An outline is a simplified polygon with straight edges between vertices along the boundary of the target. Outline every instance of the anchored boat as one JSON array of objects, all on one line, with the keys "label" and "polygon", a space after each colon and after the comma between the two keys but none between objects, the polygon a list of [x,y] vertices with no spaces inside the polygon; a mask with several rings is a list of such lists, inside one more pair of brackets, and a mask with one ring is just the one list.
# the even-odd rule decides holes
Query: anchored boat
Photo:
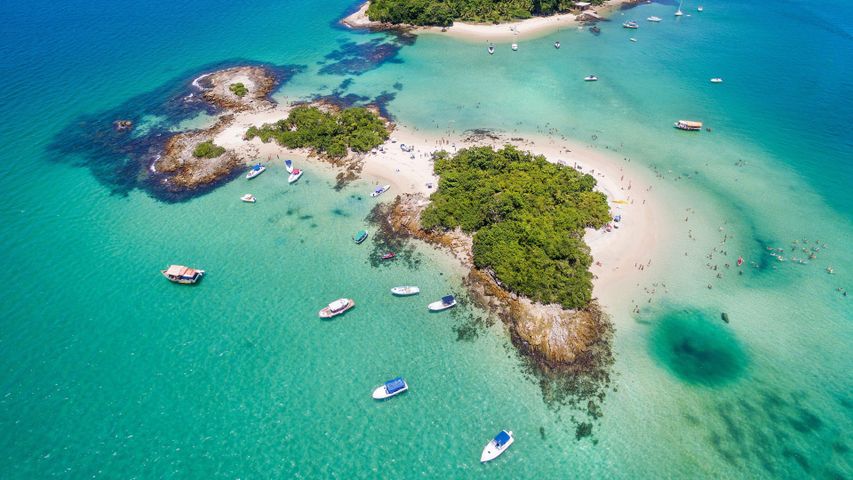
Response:
[{"label": "anchored boat", "polygon": [[632,29],[638,29],[639,27],[638,23],[635,21],[630,21],[623,23],[623,28]]},{"label": "anchored boat", "polygon": [[368,235],[368,233],[364,230],[359,230],[353,237],[354,243],[359,244],[363,242],[367,239]]},{"label": "anchored boat", "polygon": [[377,400],[381,400],[386,399],[404,392],[408,390],[408,385],[402,377],[398,377],[384,383],[384,384],[376,388],[372,393],[372,397]]},{"label": "anchored boat", "polygon": [[419,293],[419,287],[415,286],[398,286],[392,288],[391,291],[392,294],[398,296],[408,296],[415,295]]},{"label": "anchored boat", "polygon": [[598,79],[598,77],[594,75],[589,75],[585,77],[584,76],[584,81],[590,82],[599,80]]},{"label": "anchored boat", "polygon": [[205,273],[204,270],[193,269],[182,265],[171,265],[165,270],[161,270],[161,272],[166,278],[175,283],[184,284],[195,284],[202,278]]},{"label": "anchored boat", "polygon": [[332,302],[326,307],[319,312],[319,318],[330,318],[342,314],[355,306],[354,300],[345,298],[341,298]]},{"label": "anchored boat", "polygon": [[262,173],[266,170],[266,167],[259,163],[252,167],[252,168],[248,173],[246,176],[247,179],[251,179],[254,178]]},{"label": "anchored boat", "polygon": [[244,202],[251,203],[255,203],[256,199],[254,195],[247,193],[240,198]]},{"label": "anchored boat", "polygon": [[428,309],[431,311],[442,311],[454,307],[457,303],[453,295],[449,295],[442,297],[441,300],[433,302],[428,305]]},{"label": "anchored boat", "polygon": [[514,441],[512,431],[503,430],[496,436],[485,446],[481,455],[481,462],[487,462],[492,460],[503,454]]},{"label": "anchored boat", "polygon": [[293,183],[297,181],[303,174],[304,173],[302,170],[298,169],[293,169],[291,173],[288,178],[288,183]]},{"label": "anchored boat", "polygon": [[691,131],[697,131],[701,130],[703,126],[702,122],[685,120],[679,120],[674,123],[674,127],[682,130]]},{"label": "anchored boat", "polygon": [[285,166],[288,173],[293,173],[294,167],[293,168],[293,163],[291,160],[287,159],[286,161],[285,159]]},{"label": "anchored boat", "polygon": [[518,45],[517,43],[513,43],[512,45],[511,43],[511,48],[513,51],[517,51],[518,49]]},{"label": "anchored boat", "polygon": [[377,197],[390,189],[391,185],[385,185],[381,186],[377,186],[374,191],[369,195],[372,197]]}]

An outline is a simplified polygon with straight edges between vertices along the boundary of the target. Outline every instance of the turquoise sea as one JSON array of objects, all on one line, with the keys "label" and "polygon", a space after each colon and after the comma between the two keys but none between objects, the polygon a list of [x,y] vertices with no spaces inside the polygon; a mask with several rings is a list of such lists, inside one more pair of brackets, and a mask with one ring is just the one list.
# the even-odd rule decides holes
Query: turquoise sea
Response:
[{"label": "turquoise sea", "polygon": [[[647,4],[616,14],[598,36],[571,28],[487,55],[484,44],[425,34],[415,39],[345,30],[335,22],[358,5],[344,1],[38,1],[5,5],[0,38],[0,153],[0,252],[0,478],[852,478],[853,450],[853,321],[850,240],[853,236],[853,75],[853,6],[850,2],[730,1],[685,2],[685,16],[675,20],[673,2]],[[138,178],[133,156],[154,149],[169,130],[206,122],[198,108],[176,102],[193,78],[210,69],[248,62],[275,65],[283,78],[279,101],[330,95],[353,102],[377,101],[403,125],[434,133],[487,127],[518,136],[550,133],[611,151],[654,180],[654,188],[684,225],[663,240],[672,251],[625,302],[613,304],[616,364],[592,415],[586,398],[571,391],[563,402],[515,351],[501,325],[467,304],[443,314],[427,314],[425,304],[451,291],[463,295],[462,271],[443,253],[413,242],[398,262],[377,264],[374,240],[355,247],[350,239],[376,203],[365,180],[336,191],[333,170],[312,164],[299,184],[288,186],[280,164],[254,181],[255,206],[235,201],[248,187],[241,177],[195,199],[161,198]],[[210,273],[198,286],[181,289],[156,272],[170,263],[197,265]],[[481,446],[502,427],[513,430],[518,440],[506,455],[484,466],[478,463]],[[397,375],[406,376],[412,391],[387,403],[371,401],[372,388]],[[341,295],[357,299],[358,307],[332,322],[318,321],[316,310]],[[120,142],[110,134],[110,121],[130,116],[151,135]],[[689,136],[670,127],[678,118],[701,118],[713,131]],[[418,298],[392,298],[387,289],[403,283],[422,287]],[[805,245],[818,256],[805,265],[790,261]],[[741,255],[748,260],[742,276],[722,267]],[[640,19],[641,29],[630,33],[618,26],[625,19]],[[579,81],[592,72],[602,79],[593,85]],[[785,248],[781,263],[766,248]],[[643,21],[650,14],[665,19],[658,25]]]}]

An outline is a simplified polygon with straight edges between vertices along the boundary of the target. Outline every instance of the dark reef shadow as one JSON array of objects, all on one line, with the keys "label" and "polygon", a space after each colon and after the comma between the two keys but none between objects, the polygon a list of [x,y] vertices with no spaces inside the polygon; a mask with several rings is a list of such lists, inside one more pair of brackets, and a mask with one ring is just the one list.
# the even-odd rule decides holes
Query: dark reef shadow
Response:
[{"label": "dark reef shadow", "polygon": [[[194,190],[178,193],[166,191],[159,186],[158,175],[148,168],[163,151],[166,141],[178,132],[172,130],[182,122],[203,113],[214,115],[221,113],[220,109],[203,99],[192,82],[203,74],[231,67],[248,65],[261,66],[273,72],[276,78],[274,92],[306,67],[295,65],[275,65],[239,59],[234,59],[207,65],[185,72],[155,89],[133,97],[118,106],[91,114],[80,115],[57,133],[47,147],[50,160],[89,169],[98,181],[116,195],[126,195],[138,187],[155,198],[167,202],[180,202],[206,193],[239,175],[240,171],[233,172],[230,177]],[[140,125],[146,117],[164,118],[141,135],[135,135],[135,129],[121,130],[116,128],[114,122],[120,119],[132,121],[134,126]]]}]

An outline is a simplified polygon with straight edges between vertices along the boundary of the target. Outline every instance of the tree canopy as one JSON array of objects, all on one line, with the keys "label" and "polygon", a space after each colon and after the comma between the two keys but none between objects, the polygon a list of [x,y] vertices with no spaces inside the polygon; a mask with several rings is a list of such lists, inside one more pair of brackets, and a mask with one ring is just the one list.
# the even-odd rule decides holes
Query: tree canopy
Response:
[{"label": "tree canopy", "polygon": [[[537,16],[545,16],[568,11],[574,4],[574,0],[371,0],[367,13],[369,20],[400,24],[449,26],[456,20],[472,22],[497,23]],[[603,3],[603,0],[591,0],[595,4]]]},{"label": "tree canopy", "polygon": [[225,148],[215,145],[212,140],[199,143],[194,150],[192,154],[198,158],[206,158],[210,159],[215,158],[219,156],[225,152]]},{"label": "tree canopy", "polygon": [[250,127],[246,133],[246,138],[251,139],[258,135],[264,143],[274,138],[280,145],[290,148],[310,148],[320,153],[333,157],[343,157],[348,153],[348,149],[357,152],[366,152],[382,144],[389,136],[385,123],[377,114],[363,107],[356,107],[330,112],[323,111],[316,107],[306,106],[299,106],[292,109],[287,118],[272,124],[265,124],[259,128],[254,126]]},{"label": "tree canopy", "polygon": [[502,284],[511,290],[543,303],[559,303],[568,308],[583,308],[592,298],[592,276],[588,269],[592,261],[588,247],[583,241],[584,227],[601,228],[611,219],[605,195],[594,191],[595,179],[572,168],[550,163],[544,158],[507,146],[497,151],[489,147],[478,147],[462,150],[453,156],[441,151],[435,158],[435,173],[440,176],[438,188],[421,217],[422,227],[426,229],[461,227],[466,232],[473,233],[473,256],[476,267],[491,270]]}]

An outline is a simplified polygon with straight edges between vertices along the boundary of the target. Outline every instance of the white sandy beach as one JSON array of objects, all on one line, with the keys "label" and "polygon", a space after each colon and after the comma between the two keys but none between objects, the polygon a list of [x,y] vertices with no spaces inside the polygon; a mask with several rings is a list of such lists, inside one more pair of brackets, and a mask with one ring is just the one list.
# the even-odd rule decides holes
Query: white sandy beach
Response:
[{"label": "white sandy beach", "polygon": [[[422,33],[444,35],[463,40],[476,41],[509,42],[515,40],[531,39],[545,36],[562,28],[577,28],[582,24],[577,19],[577,13],[567,13],[543,17],[534,17],[527,19],[498,24],[484,24],[460,22],[454,22],[452,26],[443,29],[439,27],[412,27],[411,32],[417,34]],[[367,17],[366,12],[370,2],[366,2],[357,11],[343,19],[342,23],[352,28],[383,28],[384,24],[372,21]],[[623,0],[609,0],[602,5],[590,10],[602,17],[606,17],[626,3],[636,3]]]},{"label": "white sandy beach", "polygon": [[[588,230],[585,237],[595,261],[590,271],[596,276],[594,295],[610,308],[626,308],[637,284],[645,281],[647,272],[660,263],[654,261],[662,252],[662,239],[674,231],[672,220],[665,215],[666,207],[650,188],[653,175],[626,162],[615,153],[569,141],[543,136],[526,136],[524,141],[495,140],[489,139],[466,143],[461,135],[426,133],[398,125],[387,142],[374,152],[364,155],[361,178],[375,183],[392,185],[389,198],[398,193],[420,193],[429,195],[438,184],[438,178],[433,174],[431,157],[433,152],[444,149],[450,152],[473,145],[486,145],[498,148],[508,143],[593,175],[598,182],[597,189],[607,195],[613,214],[623,216],[619,226],[610,232]],[[236,152],[248,160],[292,158],[308,165],[307,176],[312,168],[333,169],[327,162],[311,157],[307,151],[294,151],[281,147],[273,142],[265,143],[256,138],[251,141],[244,140],[243,135],[250,126],[274,122],[286,117],[289,107],[283,104],[268,109],[238,114],[234,122],[215,137],[213,142]],[[414,146],[413,152],[403,152],[401,144]]]}]

